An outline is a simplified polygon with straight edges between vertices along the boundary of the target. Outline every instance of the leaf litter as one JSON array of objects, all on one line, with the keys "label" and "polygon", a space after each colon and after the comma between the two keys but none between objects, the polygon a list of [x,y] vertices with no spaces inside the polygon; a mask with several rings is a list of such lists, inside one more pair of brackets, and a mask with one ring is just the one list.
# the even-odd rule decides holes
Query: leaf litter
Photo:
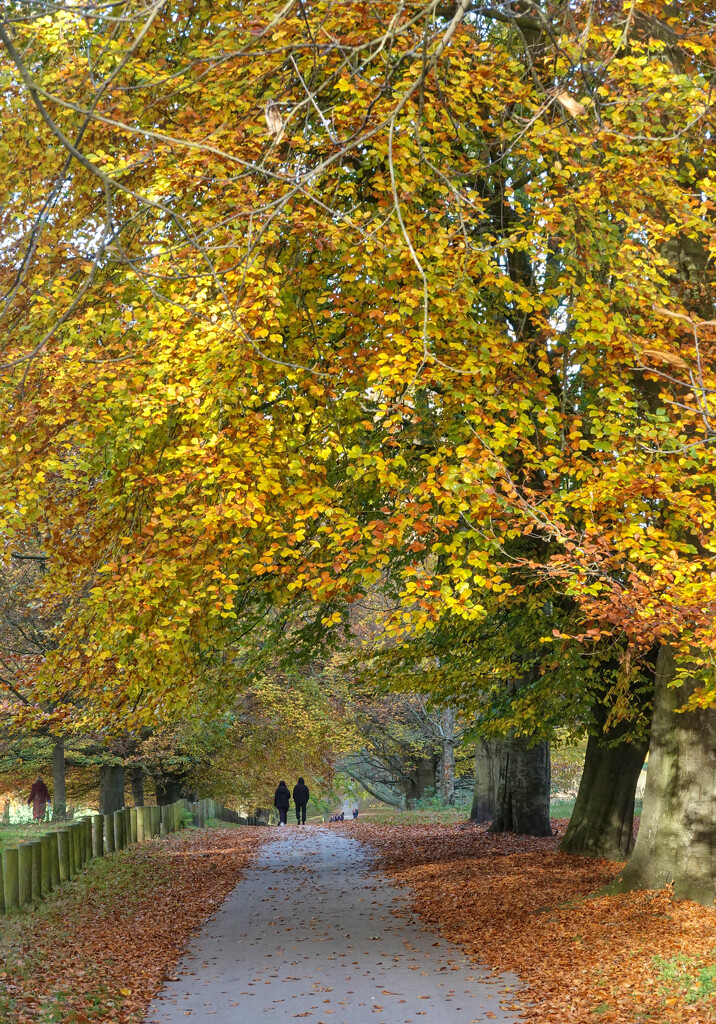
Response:
[{"label": "leaf litter", "polygon": [[378,865],[400,885],[410,886],[412,907],[427,926],[464,949],[474,960],[499,972],[514,972],[523,982],[519,992],[504,990],[505,1006],[517,1011],[527,1024],[712,1024],[716,1019],[716,911],[689,901],[673,901],[670,889],[605,896],[594,895],[617,875],[623,864],[569,855],[556,851],[568,821],[552,821],[557,834],[546,838],[490,834],[485,826],[449,824],[387,825],[351,821],[345,827],[353,837],[373,847]]},{"label": "leaf litter", "polygon": [[258,845],[272,836],[273,830],[258,828],[217,828],[206,830],[190,830],[153,840],[108,857],[91,861],[85,871],[33,909],[3,917],[0,932],[0,1021],[7,1024],[140,1024],[149,1003],[165,981],[171,980],[189,937],[215,912],[235,885]]}]

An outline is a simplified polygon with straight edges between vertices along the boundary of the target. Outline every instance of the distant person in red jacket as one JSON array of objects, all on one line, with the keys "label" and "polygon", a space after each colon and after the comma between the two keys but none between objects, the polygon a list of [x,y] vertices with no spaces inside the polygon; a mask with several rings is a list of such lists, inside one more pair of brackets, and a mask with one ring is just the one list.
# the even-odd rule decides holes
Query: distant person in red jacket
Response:
[{"label": "distant person in red jacket", "polygon": [[27,803],[32,804],[33,810],[33,820],[40,821],[44,820],[46,811],[46,806],[50,799],[50,794],[41,776],[38,776],[31,788]]}]

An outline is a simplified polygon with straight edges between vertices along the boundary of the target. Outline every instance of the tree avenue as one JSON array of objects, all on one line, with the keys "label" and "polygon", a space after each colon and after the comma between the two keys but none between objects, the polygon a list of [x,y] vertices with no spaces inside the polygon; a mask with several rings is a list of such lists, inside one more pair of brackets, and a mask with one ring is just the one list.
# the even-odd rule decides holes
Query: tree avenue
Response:
[{"label": "tree avenue", "polygon": [[[653,711],[649,784],[638,841],[622,884],[635,888],[675,881],[675,893],[714,901],[714,772],[705,796],[700,766],[711,765],[716,694],[713,572],[715,343],[712,106],[714,11],[700,0],[617,3],[397,3],[205,2],[48,5],[14,0],[0,19],[2,98],[2,529],[4,553],[44,559],[32,600],[63,609],[46,652],[21,668],[23,701],[5,691],[5,712],[19,729],[120,732],[179,721],[209,684],[228,702],[261,671],[268,642],[276,659],[299,661],[351,634],[350,606],[369,593],[384,593],[383,644],[367,668],[391,682],[391,666],[408,666],[416,681],[504,742],[502,811],[526,779],[549,773],[538,747],[564,722],[593,734],[580,828],[569,838],[574,852],[624,857],[630,848],[633,783],[609,787],[624,770],[635,782]],[[527,830],[544,828],[539,793],[530,797]]]}]

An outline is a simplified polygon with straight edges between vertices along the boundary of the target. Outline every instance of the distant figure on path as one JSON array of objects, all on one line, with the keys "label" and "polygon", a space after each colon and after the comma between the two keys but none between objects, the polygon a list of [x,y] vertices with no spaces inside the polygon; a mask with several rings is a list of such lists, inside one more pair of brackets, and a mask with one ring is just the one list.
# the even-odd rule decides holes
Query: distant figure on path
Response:
[{"label": "distant figure on path", "polygon": [[274,805],[278,810],[280,820],[279,825],[287,825],[287,814],[290,802],[290,792],[284,780],[281,780],[275,792]]},{"label": "distant figure on path", "polygon": [[50,800],[50,794],[41,776],[38,776],[31,788],[27,803],[32,804],[33,810],[33,818],[36,822],[44,820],[47,804]]},{"label": "distant figure on path", "polygon": [[304,781],[303,777],[299,777],[298,781],[293,790],[293,797],[295,804],[297,824],[305,824],[306,820],[306,809],[310,794],[307,786]]},{"label": "distant figure on path", "polygon": [[355,807],[352,812],[352,816],[354,820],[357,819],[359,811],[358,807]]}]

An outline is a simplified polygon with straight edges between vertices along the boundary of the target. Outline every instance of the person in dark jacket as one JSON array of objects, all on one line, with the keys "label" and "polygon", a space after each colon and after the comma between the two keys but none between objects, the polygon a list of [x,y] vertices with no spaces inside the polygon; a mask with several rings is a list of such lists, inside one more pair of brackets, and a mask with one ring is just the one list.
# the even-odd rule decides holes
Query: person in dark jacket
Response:
[{"label": "person in dark jacket", "polygon": [[31,788],[27,803],[33,805],[33,819],[36,821],[43,821],[45,817],[46,806],[50,799],[50,794],[41,776],[38,776]]},{"label": "person in dark jacket", "polygon": [[284,780],[281,780],[275,792],[274,805],[278,810],[280,820],[279,825],[287,825],[287,814],[290,802],[290,792]]},{"label": "person in dark jacket", "polygon": [[310,794],[307,786],[304,781],[303,777],[299,777],[298,781],[293,790],[293,797],[295,804],[297,824],[305,824],[306,818],[306,809]]}]

